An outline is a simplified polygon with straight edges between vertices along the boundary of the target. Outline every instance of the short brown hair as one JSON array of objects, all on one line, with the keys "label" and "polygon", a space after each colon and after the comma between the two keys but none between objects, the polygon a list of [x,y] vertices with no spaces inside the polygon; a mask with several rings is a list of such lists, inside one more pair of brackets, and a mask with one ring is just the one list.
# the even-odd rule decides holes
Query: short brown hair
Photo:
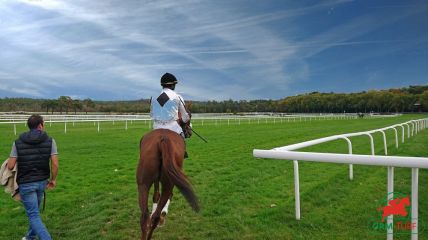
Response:
[{"label": "short brown hair", "polygon": [[28,118],[27,123],[27,127],[28,125],[29,129],[36,129],[40,123],[41,124],[43,125],[44,123],[43,117],[37,114],[33,114],[35,115],[32,115]]}]

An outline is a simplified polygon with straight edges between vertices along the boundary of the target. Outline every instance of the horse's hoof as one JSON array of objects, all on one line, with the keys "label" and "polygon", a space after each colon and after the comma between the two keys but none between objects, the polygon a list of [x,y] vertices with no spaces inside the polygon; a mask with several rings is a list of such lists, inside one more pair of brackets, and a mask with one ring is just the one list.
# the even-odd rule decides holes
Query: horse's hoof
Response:
[{"label": "horse's hoof", "polygon": [[158,225],[159,227],[163,227],[165,225],[166,217],[167,212],[166,214],[166,212],[162,212],[160,216],[159,224]]}]

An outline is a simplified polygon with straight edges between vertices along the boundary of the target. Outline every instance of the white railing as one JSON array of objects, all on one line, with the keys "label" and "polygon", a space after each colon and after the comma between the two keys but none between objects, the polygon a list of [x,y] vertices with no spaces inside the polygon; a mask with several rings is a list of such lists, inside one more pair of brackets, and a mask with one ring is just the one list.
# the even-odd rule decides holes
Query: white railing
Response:
[{"label": "white railing", "polygon": [[[412,240],[417,239],[418,235],[418,230],[417,226],[418,222],[418,168],[428,168],[428,158],[414,157],[380,156],[374,156],[374,143],[372,134],[378,132],[382,133],[384,146],[384,152],[387,156],[387,144],[385,131],[390,129],[394,131],[395,135],[395,144],[398,149],[398,132],[397,128],[401,128],[402,142],[404,142],[405,136],[405,129],[407,126],[407,137],[412,136],[427,127],[428,122],[428,118],[424,119],[414,120],[379,129],[362,132],[337,135],[318,139],[268,150],[262,150],[254,149],[253,152],[254,157],[276,159],[293,160],[294,168],[295,200],[296,219],[300,220],[300,190],[299,177],[298,160],[303,161],[338,163],[344,163],[349,164],[349,179],[353,180],[353,171],[352,164],[356,164],[382,166],[388,166],[387,189],[387,193],[393,193],[394,189],[393,181],[394,177],[394,167],[403,167],[412,168],[412,224],[416,224],[416,228],[412,228]],[[331,141],[343,138],[348,144],[348,148],[349,154],[325,153],[301,152],[293,151],[299,149]],[[359,136],[366,135],[370,138],[371,155],[360,155],[352,154],[352,143],[349,137]],[[392,239],[393,235],[393,228],[387,228],[387,239]],[[393,221],[393,217],[389,216],[387,219],[388,226],[392,226]],[[388,200],[392,199],[394,195],[390,194]]]},{"label": "white railing", "polygon": [[[192,126],[223,125],[264,124],[262,123],[277,124],[299,122],[309,122],[319,120],[350,120],[358,118],[356,114],[327,114],[321,115],[313,114],[272,116],[262,115],[226,115],[214,116],[211,114],[194,114],[192,118]],[[72,124],[84,122],[93,122],[97,127],[98,132],[100,132],[100,122],[111,122],[115,125],[115,122],[124,122],[124,129],[128,130],[128,122],[141,121],[147,124],[150,129],[152,122],[148,114],[132,115],[104,115],[100,114],[78,115],[51,115],[42,115],[46,123],[50,126],[54,123],[64,123],[64,133],[67,133],[67,124]],[[26,124],[27,118],[31,115],[25,114],[0,114],[0,124],[6,124],[13,125],[13,130],[15,135],[17,134],[16,125],[19,124]]]}]

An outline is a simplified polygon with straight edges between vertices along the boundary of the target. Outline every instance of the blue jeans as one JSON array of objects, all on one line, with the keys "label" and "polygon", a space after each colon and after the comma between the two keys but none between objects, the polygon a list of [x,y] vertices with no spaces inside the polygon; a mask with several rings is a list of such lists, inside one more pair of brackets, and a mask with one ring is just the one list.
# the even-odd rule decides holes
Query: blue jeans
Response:
[{"label": "blue jeans", "polygon": [[19,184],[19,193],[27,215],[29,219],[30,224],[28,233],[26,235],[26,239],[34,239],[38,236],[40,240],[51,240],[51,237],[41,219],[39,211],[39,207],[43,198],[43,195],[47,184],[47,180],[43,180],[45,181],[41,181],[29,183]]}]

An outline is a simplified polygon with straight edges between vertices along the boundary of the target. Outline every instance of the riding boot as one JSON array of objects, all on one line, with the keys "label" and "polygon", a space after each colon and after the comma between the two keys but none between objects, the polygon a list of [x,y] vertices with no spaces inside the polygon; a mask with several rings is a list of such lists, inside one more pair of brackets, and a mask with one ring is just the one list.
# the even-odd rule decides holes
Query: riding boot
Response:
[{"label": "riding boot", "polygon": [[184,159],[188,158],[188,156],[186,143],[185,141],[184,148]]},{"label": "riding boot", "polygon": [[186,145],[186,141],[184,133],[182,133],[179,135],[183,138],[184,144],[184,159],[188,158],[187,148]]}]

